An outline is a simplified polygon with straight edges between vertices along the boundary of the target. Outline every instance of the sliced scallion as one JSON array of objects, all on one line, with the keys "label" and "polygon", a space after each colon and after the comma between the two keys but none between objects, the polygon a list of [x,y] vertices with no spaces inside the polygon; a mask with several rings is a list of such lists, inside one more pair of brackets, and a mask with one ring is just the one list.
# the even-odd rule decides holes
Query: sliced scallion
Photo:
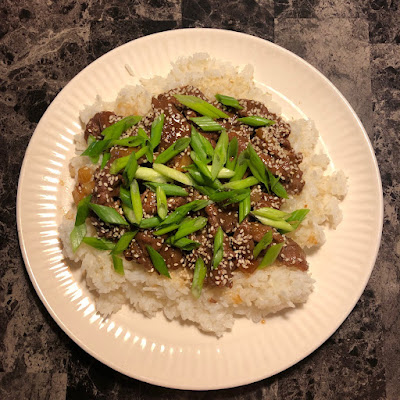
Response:
[{"label": "sliced scallion", "polygon": [[131,208],[132,208],[132,204],[131,199],[130,190],[125,189],[122,185],[120,188],[120,198],[122,202],[122,203]]},{"label": "sliced scallion", "polygon": [[124,274],[123,260],[120,257],[116,255],[112,255],[113,264],[115,272],[116,272],[121,275],[125,275]]},{"label": "sliced scallion", "polygon": [[167,184],[151,182],[145,182],[144,185],[154,192],[156,192],[157,187],[161,187],[164,191],[167,196],[177,196],[184,197],[188,196],[188,193],[183,187],[171,184]]},{"label": "sliced scallion", "polygon": [[197,231],[200,230],[206,226],[208,220],[204,217],[198,217],[196,218],[189,218],[186,220],[180,225],[178,230],[173,237],[173,241],[176,241]]},{"label": "sliced scallion", "polygon": [[[211,175],[213,180],[217,178],[219,173],[225,165],[227,157],[227,150],[229,142],[228,134],[227,134],[226,130],[223,130],[219,138],[216,146],[214,152],[211,169]],[[231,172],[233,171],[227,170]]]},{"label": "sliced scallion", "polygon": [[214,238],[213,259],[212,266],[213,264],[213,269],[217,269],[217,268],[223,257],[223,249],[224,233],[221,227],[219,227],[216,234]]},{"label": "sliced scallion", "polygon": [[150,143],[152,147],[152,149],[155,149],[159,144],[161,140],[162,131],[165,117],[163,113],[162,113],[154,119],[151,128]]},{"label": "sliced scallion", "polygon": [[194,126],[192,126],[191,133],[191,140],[190,145],[192,148],[204,163],[207,163],[207,152],[201,139],[202,135],[198,132],[197,131]]},{"label": "sliced scallion", "polygon": [[103,239],[99,239],[94,237],[83,237],[82,242],[95,248],[101,250],[111,250],[115,247],[115,243]]},{"label": "sliced scallion", "polygon": [[253,250],[253,256],[255,260],[263,249],[264,250],[272,241],[273,237],[273,235],[272,230],[271,230],[267,232],[257,244]]},{"label": "sliced scallion", "polygon": [[103,169],[106,165],[109,160],[110,160],[111,156],[112,155],[108,152],[104,153],[102,158],[101,167],[99,168]]},{"label": "sliced scallion", "polygon": [[286,220],[288,223],[289,221],[291,225],[294,230],[297,229],[300,224],[305,218],[309,212],[311,210],[309,209],[300,209],[292,212],[288,218]]},{"label": "sliced scallion", "polygon": [[220,131],[224,128],[220,125],[210,117],[208,116],[204,116],[202,117],[194,117],[190,118],[199,128],[206,132],[216,131]]},{"label": "sliced scallion", "polygon": [[159,236],[169,233],[179,228],[179,224],[173,224],[169,225],[164,228],[159,229],[153,232],[154,235]]},{"label": "sliced scallion", "polygon": [[132,205],[132,208],[134,212],[135,216],[136,224],[140,224],[141,221],[143,216],[143,209],[142,205],[140,192],[138,183],[136,179],[134,179],[131,184],[130,187],[130,193]]},{"label": "sliced scallion", "polygon": [[227,153],[226,169],[227,168],[231,170],[234,170],[236,165],[238,154],[238,141],[236,137],[234,137],[229,143]]},{"label": "sliced scallion", "polygon": [[252,211],[254,215],[257,215],[265,218],[269,218],[275,220],[286,220],[291,214],[273,208],[267,207],[263,207]]},{"label": "sliced scallion", "polygon": [[163,220],[165,219],[168,213],[168,206],[167,202],[166,195],[162,187],[158,186],[156,190],[156,194],[157,212],[158,216]]},{"label": "sliced scallion", "polygon": [[242,180],[237,181],[229,182],[223,185],[224,190],[225,189],[232,189],[237,190],[242,189],[256,185],[259,181],[258,179],[253,176],[246,178]]},{"label": "sliced scallion", "polygon": [[190,95],[183,95],[177,94],[173,96],[180,102],[180,103],[189,108],[205,116],[208,116],[215,119],[218,118],[229,118],[229,116],[222,111],[217,108],[204,100],[198,97]]},{"label": "sliced scallion", "polygon": [[275,121],[271,120],[258,116],[247,116],[249,117],[238,118],[238,122],[239,121],[247,125],[254,127],[258,127],[269,126],[275,124]]},{"label": "sliced scallion", "polygon": [[171,238],[167,239],[167,243],[186,251],[191,251],[198,248],[201,244],[198,242],[189,239],[185,237],[173,242],[171,239],[173,238]]},{"label": "sliced scallion", "polygon": [[148,252],[154,267],[160,274],[165,276],[169,278],[171,278],[165,261],[163,257],[155,250],[150,246],[146,244],[146,248]]},{"label": "sliced scallion", "polygon": [[84,223],[82,224],[74,227],[70,235],[70,242],[74,253],[77,250],[86,234],[86,224]]},{"label": "sliced scallion", "polygon": [[172,179],[188,186],[192,186],[193,184],[191,179],[188,175],[181,172],[175,169],[166,166],[162,164],[153,164],[153,167],[155,171],[163,175],[168,178]]},{"label": "sliced scallion", "polygon": [[126,167],[125,167],[123,175],[125,183],[126,186],[129,187],[135,175],[138,168],[138,164],[135,155],[135,153],[132,153],[129,158]]},{"label": "sliced scallion", "polygon": [[143,218],[141,222],[139,225],[140,228],[145,229],[150,229],[159,226],[162,221],[159,217],[155,216],[157,217],[152,217],[144,219]]},{"label": "sliced scallion", "polygon": [[217,101],[226,106],[234,108],[240,110],[244,108],[239,104],[238,100],[232,97],[220,94],[216,94],[215,96],[217,100]]},{"label": "sliced scallion", "polygon": [[291,224],[283,220],[275,220],[268,218],[262,217],[258,215],[255,215],[252,211],[252,213],[262,224],[274,227],[277,229],[281,229],[286,231],[289,232],[293,231],[294,229]]},{"label": "sliced scallion", "polygon": [[199,257],[196,262],[195,265],[194,274],[191,288],[191,292],[193,296],[197,299],[200,297],[202,291],[203,285],[207,270],[207,268],[204,263],[203,258]]},{"label": "sliced scallion", "polygon": [[247,151],[243,151],[243,152],[239,154],[235,167],[234,171],[234,175],[232,176],[230,180],[231,182],[241,180],[246,172],[248,167]]},{"label": "sliced scallion", "polygon": [[284,244],[285,243],[277,243],[279,244],[271,245],[268,249],[262,260],[258,266],[258,269],[262,269],[268,266],[269,266],[275,261],[279,254]]},{"label": "sliced scallion", "polygon": [[112,224],[125,225],[129,225],[123,216],[117,212],[114,208],[106,206],[90,203],[89,208],[94,211],[101,220],[107,223]]},{"label": "sliced scallion", "polygon": [[138,167],[138,168],[135,175],[136,179],[137,179],[154,182],[159,183],[167,183],[168,179],[162,174],[158,173],[158,172],[151,168],[143,167]]},{"label": "sliced scallion", "polygon": [[250,212],[251,208],[251,203],[250,192],[244,199],[239,202],[239,224],[243,221]]},{"label": "sliced scallion", "polygon": [[179,139],[165,150],[159,154],[157,158],[154,161],[155,164],[164,164],[184,150],[189,146],[191,140],[190,137],[185,137]]},{"label": "sliced scallion", "polygon": [[137,231],[127,232],[122,235],[112,250],[110,254],[112,255],[116,255],[121,253],[128,248],[129,245],[137,233],[139,231],[135,230]]},{"label": "sliced scallion", "polygon": [[207,164],[204,162],[202,160],[197,154],[196,152],[192,151],[190,154],[190,156],[193,161],[197,167],[201,174],[202,174],[207,178],[211,180],[212,180],[211,173],[208,168]]}]

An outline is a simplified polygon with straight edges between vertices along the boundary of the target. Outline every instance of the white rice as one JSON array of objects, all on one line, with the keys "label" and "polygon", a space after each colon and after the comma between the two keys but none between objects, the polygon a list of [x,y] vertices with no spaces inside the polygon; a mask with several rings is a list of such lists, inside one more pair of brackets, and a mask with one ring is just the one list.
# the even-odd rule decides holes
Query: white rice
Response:
[{"label": "white rice", "polygon": [[[88,287],[95,294],[97,311],[106,316],[117,311],[125,304],[130,304],[134,310],[153,318],[161,310],[167,318],[193,322],[200,330],[220,336],[233,327],[235,316],[245,316],[258,323],[269,314],[305,302],[313,289],[313,280],[309,273],[280,265],[276,265],[249,275],[237,271],[234,275],[232,289],[204,288],[200,299],[195,300],[190,292],[191,272],[185,270],[171,271],[171,280],[155,273],[148,273],[140,266],[124,260],[125,276],[114,273],[112,261],[107,252],[82,244],[74,255],[69,240],[69,235],[73,227],[75,208],[65,216],[59,232],[64,246],[64,253],[67,258],[81,263]],[[100,98],[91,106],[82,111],[81,118],[84,125],[97,111],[112,110],[121,115],[145,114],[149,111],[152,96],[176,87],[190,84],[199,88],[211,99],[217,92],[239,98],[248,98],[261,101],[272,111],[279,114],[279,107],[271,101],[271,96],[263,92],[254,84],[252,66],[247,66],[241,70],[227,63],[210,59],[206,54],[197,54],[192,57],[177,60],[167,77],[158,77],[141,81],[141,86],[129,86],[121,90],[115,103],[104,103]],[[319,135],[311,121],[290,121],[292,127],[291,142],[296,151],[303,153],[304,160],[301,166],[306,184],[301,194],[286,201],[282,210],[292,210],[306,207],[312,209],[298,230],[291,235],[303,248],[319,247],[325,242],[324,230],[328,227],[335,228],[342,219],[339,203],[346,193],[347,185],[343,172],[327,173],[329,158],[324,154],[314,154]],[[87,157],[74,157],[71,162],[71,174],[75,178],[79,168],[85,164],[95,169]],[[82,134],[76,140],[78,155],[86,146]],[[94,228],[88,225],[88,233],[95,235]]]}]

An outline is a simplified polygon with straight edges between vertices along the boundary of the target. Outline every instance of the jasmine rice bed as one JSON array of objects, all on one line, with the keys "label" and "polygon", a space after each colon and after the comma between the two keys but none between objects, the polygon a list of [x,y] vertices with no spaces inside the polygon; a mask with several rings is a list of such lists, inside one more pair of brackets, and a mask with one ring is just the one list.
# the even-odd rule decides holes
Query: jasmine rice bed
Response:
[{"label": "jasmine rice bed", "polygon": [[[95,294],[97,311],[106,316],[117,311],[125,304],[129,304],[137,311],[151,317],[161,310],[168,319],[192,321],[202,330],[220,336],[233,327],[235,315],[245,316],[257,322],[270,314],[306,301],[313,288],[313,280],[308,272],[285,266],[278,262],[269,267],[250,274],[237,270],[233,272],[232,288],[204,287],[200,297],[196,299],[192,296],[190,288],[194,273],[187,269],[170,270],[171,279],[145,270],[132,262],[123,261],[125,275],[115,273],[112,260],[108,253],[82,243],[76,252],[72,251],[69,237],[74,225],[76,208],[72,208],[65,218],[59,230],[66,257],[81,263],[89,289]],[[80,115],[84,125],[97,112],[110,109],[119,115],[144,115],[149,111],[152,97],[176,87],[191,85],[198,88],[211,100],[217,92],[237,98],[244,98],[262,101],[270,111],[279,114],[279,109],[271,101],[269,96],[255,86],[250,65],[240,69],[219,61],[213,60],[204,55],[196,55],[190,58],[181,59],[174,65],[166,78],[157,77],[141,81],[142,85],[123,88],[114,103],[105,103],[99,98],[94,105],[86,108]],[[325,239],[323,230],[327,227],[335,228],[341,219],[339,204],[346,191],[346,180],[343,172],[327,173],[329,158],[323,154],[315,154],[315,147],[319,137],[311,121],[290,121],[291,130],[290,141],[295,151],[303,154],[303,161],[300,165],[304,175],[305,186],[300,195],[292,196],[282,204],[281,210],[288,211],[304,208],[311,210],[298,229],[286,235],[291,237],[304,249],[321,246]],[[88,157],[78,156],[71,160],[71,174],[76,180],[79,168],[86,166],[93,171],[97,168]],[[76,140],[77,155],[81,153],[87,146],[82,134]],[[87,221],[87,236],[95,236],[96,232],[93,226]]]}]

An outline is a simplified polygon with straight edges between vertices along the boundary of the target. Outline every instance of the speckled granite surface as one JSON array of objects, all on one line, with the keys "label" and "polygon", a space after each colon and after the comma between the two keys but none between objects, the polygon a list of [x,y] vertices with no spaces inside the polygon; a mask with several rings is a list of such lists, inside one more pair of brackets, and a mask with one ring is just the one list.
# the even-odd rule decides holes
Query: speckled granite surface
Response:
[{"label": "speckled granite surface", "polygon": [[[0,399],[194,399],[391,399],[400,399],[400,239],[399,218],[400,164],[400,4],[399,0],[255,0],[240,1],[194,0],[124,0],[100,1],[2,0],[0,4],[0,131],[0,193],[1,199],[0,232]],[[333,336],[319,349],[300,363],[272,378],[243,387],[210,393],[192,393],[159,388],[126,377],[110,369],[89,356],[70,340],[51,318],[37,296],[28,278],[19,250],[15,220],[16,184],[25,149],[39,119],[57,93],[85,66],[109,50],[128,41],[154,32],[182,27],[212,27],[238,30],[273,41],[303,57],[333,81],[351,103],[364,123],[374,147],[381,170],[385,201],[384,230],[381,248],[370,282],[353,312]]]}]

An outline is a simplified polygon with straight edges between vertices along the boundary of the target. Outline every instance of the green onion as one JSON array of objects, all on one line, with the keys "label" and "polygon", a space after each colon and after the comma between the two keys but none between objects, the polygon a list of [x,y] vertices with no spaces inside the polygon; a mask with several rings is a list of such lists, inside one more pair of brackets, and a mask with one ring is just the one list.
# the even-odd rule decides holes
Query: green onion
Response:
[{"label": "green onion", "polygon": [[203,258],[199,257],[196,262],[195,265],[194,274],[191,288],[191,292],[193,296],[197,299],[200,297],[202,290],[205,277],[207,272],[207,268],[204,263]]},{"label": "green onion", "polygon": [[121,139],[113,140],[109,143],[107,147],[109,148],[114,146],[131,147],[137,147],[141,145],[145,142],[144,138],[140,136],[131,136]]},{"label": "green onion", "polygon": [[194,126],[192,126],[191,131],[191,138],[190,145],[192,148],[204,163],[207,163],[207,152],[205,148],[201,139],[202,135],[198,132],[197,131]]},{"label": "green onion", "polygon": [[152,162],[152,158],[151,157],[152,153],[149,146],[144,146],[134,154],[137,160],[141,158],[144,155],[146,155],[147,160],[148,159],[150,158],[150,161],[148,162]]},{"label": "green onion", "polygon": [[256,116],[247,116],[249,117],[238,118],[238,122],[239,121],[250,126],[255,127],[269,126],[275,124],[275,121],[267,119],[262,117]]},{"label": "green onion", "polygon": [[[223,185],[222,184],[218,179],[217,179],[213,181],[203,175],[195,164],[192,164],[184,168],[189,172],[189,174],[194,180],[196,182],[200,185],[205,186],[207,186],[214,189],[221,189]],[[208,171],[210,172],[211,167],[207,166]]]},{"label": "green onion", "polygon": [[189,146],[191,140],[189,136],[184,138],[179,139],[165,150],[158,155],[154,162],[156,164],[164,164],[184,150]]},{"label": "green onion", "polygon": [[210,203],[206,200],[195,200],[189,203],[188,203],[176,208],[175,211],[168,215],[166,219],[159,224],[160,228],[172,224],[179,224],[185,217],[190,211],[197,211],[205,207]]},{"label": "green onion", "polygon": [[120,194],[119,196],[123,204],[124,204],[130,208],[132,208],[132,205],[130,191],[121,186],[120,189]]},{"label": "green onion", "polygon": [[285,189],[282,184],[278,181],[272,186],[271,184],[271,190],[279,197],[283,198],[288,199],[288,195]]},{"label": "green onion", "polygon": [[236,181],[241,180],[246,172],[248,167],[247,153],[248,152],[244,151],[243,152],[239,154],[234,171],[234,175],[231,177],[230,181]]},{"label": "green onion", "polygon": [[226,106],[234,108],[240,110],[244,108],[239,104],[238,100],[232,97],[219,94],[216,94],[215,96],[218,102],[219,102]]},{"label": "green onion", "polygon": [[190,218],[186,220],[180,225],[178,230],[173,237],[172,241],[176,241],[188,235],[204,228],[207,224],[207,218],[203,217],[199,217],[192,219]]},{"label": "green onion", "polygon": [[159,229],[153,232],[154,235],[159,236],[160,236],[173,231],[179,228],[179,224],[173,224],[168,226],[167,226],[164,228]]},{"label": "green onion", "polygon": [[156,192],[157,187],[161,187],[164,191],[167,196],[177,196],[184,197],[188,196],[188,192],[183,188],[180,186],[175,185],[171,184],[167,184],[150,182],[145,182],[144,185],[148,188],[154,192]]},{"label": "green onion", "polygon": [[173,96],[180,102],[180,103],[189,108],[205,116],[208,116],[212,118],[229,118],[229,116],[214,106],[198,97],[189,95],[181,95],[177,94]]},{"label": "green onion", "polygon": [[244,189],[241,191],[237,191],[235,195],[226,201],[224,202],[224,206],[228,206],[230,204],[239,203],[244,200],[249,196],[251,192],[250,189]]},{"label": "green onion", "polygon": [[83,224],[75,226],[74,227],[70,235],[70,240],[73,251],[74,253],[77,250],[86,234],[86,223],[83,223]]},{"label": "green onion", "polygon": [[[96,141],[96,138],[92,135],[91,134],[88,138],[88,142],[87,140],[89,146],[93,143],[97,142]],[[97,156],[91,157],[90,158],[92,163],[95,164],[99,161],[99,154],[95,155]]]},{"label": "green onion", "polygon": [[165,276],[169,278],[171,278],[165,261],[161,255],[149,245],[145,245],[148,252],[154,267],[160,274]]},{"label": "green onion", "polygon": [[145,229],[150,229],[159,226],[162,221],[159,217],[155,216],[150,218],[142,219],[141,223],[139,225],[140,228]]},{"label": "green onion", "polygon": [[114,208],[106,206],[90,203],[89,205],[90,209],[94,211],[101,220],[107,223],[112,224],[125,225],[129,225],[127,222]]},{"label": "green onion", "polygon": [[133,179],[138,168],[138,164],[135,155],[135,153],[132,153],[129,157],[128,162],[124,170],[123,176],[124,178],[125,184],[128,188],[129,187]]},{"label": "green onion", "polygon": [[192,186],[193,184],[191,179],[188,175],[174,169],[166,166],[162,164],[153,164],[153,167],[155,171],[169,178],[179,182],[188,186]]},{"label": "green onion", "polygon": [[113,242],[107,241],[103,239],[99,239],[94,237],[83,237],[82,242],[95,248],[101,250],[111,250],[113,249],[115,245]]},{"label": "green onion", "polygon": [[[214,153],[214,149],[212,145],[208,139],[202,134],[199,133],[199,140],[203,147],[208,157],[212,158]],[[196,149],[193,150],[197,151]]]},{"label": "green onion", "polygon": [[122,208],[125,216],[128,221],[132,224],[136,224],[137,223],[136,219],[135,214],[132,208],[124,204],[122,204]]},{"label": "green onion", "polygon": [[297,229],[300,224],[305,218],[309,212],[311,210],[309,209],[300,209],[292,212],[288,218],[285,220],[288,222],[292,222],[291,225],[293,229],[293,230]]},{"label": "green onion", "polygon": [[211,117],[207,116],[202,116],[204,117],[193,117],[189,119],[194,122],[201,129],[206,132],[216,131],[220,131],[224,128],[223,127],[213,120]]},{"label": "green onion", "polygon": [[92,195],[89,195],[79,201],[77,208],[77,212],[75,222],[75,226],[78,226],[84,224],[89,214],[89,206],[91,199]]},{"label": "green onion", "polygon": [[121,253],[128,248],[129,245],[137,233],[139,231],[135,230],[137,231],[127,232],[122,235],[113,249],[110,254],[112,255],[116,255]]},{"label": "green onion", "polygon": [[116,272],[121,275],[125,275],[124,274],[123,260],[119,257],[115,255],[112,255],[113,264],[115,272]]},{"label": "green onion", "polygon": [[253,211],[252,213],[262,224],[274,227],[277,229],[281,229],[286,231],[289,232],[293,231],[295,229],[289,223],[283,220],[275,220],[255,215]]},{"label": "green onion", "polygon": [[82,156],[89,156],[92,160],[92,158],[97,157],[103,152],[109,143],[109,141],[102,140],[100,141],[96,141],[90,144],[87,148],[81,155]]},{"label": "green onion", "polygon": [[234,137],[229,143],[227,153],[226,169],[227,168],[231,170],[234,170],[236,165],[238,153],[238,141],[236,137]]},{"label": "green onion", "polygon": [[106,153],[104,153],[102,158],[101,167],[99,168],[103,169],[106,165],[109,160],[110,160],[111,156],[112,155],[108,152]]},{"label": "green onion", "polygon": [[164,191],[161,187],[157,187],[156,191],[157,209],[157,213],[159,217],[163,220],[165,219],[168,213],[168,206],[165,192]]},{"label": "green onion", "polygon": [[166,242],[169,244],[179,248],[186,251],[191,251],[198,248],[201,244],[198,242],[191,240],[187,238],[182,238],[177,241],[173,242],[171,239],[173,238],[168,238]]},{"label": "green onion", "polygon": [[[217,178],[222,179],[228,179],[233,177],[234,175],[234,171],[231,170],[226,168],[222,168],[218,173]],[[207,166],[210,171],[212,171],[212,166]]]},{"label": "green onion", "polygon": [[247,177],[246,179],[238,181],[229,182],[223,185],[224,189],[233,189],[237,190],[242,189],[256,185],[259,181],[258,179],[253,176],[251,177]]},{"label": "green onion", "polygon": [[216,179],[219,173],[225,165],[227,157],[227,151],[229,140],[226,130],[223,130],[219,138],[216,146],[214,152],[212,164],[211,171],[212,180]]},{"label": "green onion", "polygon": [[197,152],[192,151],[190,154],[190,156],[193,161],[197,167],[201,174],[202,174],[207,178],[210,180],[212,180],[211,174],[205,162],[202,161],[200,157],[195,153]]},{"label": "green onion", "polygon": [[246,198],[239,202],[239,225],[250,212],[251,208],[251,202],[250,193]]},{"label": "green onion", "polygon": [[275,261],[279,254],[284,244],[285,243],[277,243],[279,244],[272,245],[267,251],[261,262],[258,266],[258,269],[262,269],[270,265]]},{"label": "green onion", "polygon": [[250,193],[250,189],[243,189],[239,190],[225,191],[215,192],[213,193],[209,196],[212,201],[217,202],[222,202],[228,200],[237,198],[243,194],[244,196],[243,198],[247,197]]},{"label": "green onion", "polygon": [[273,235],[272,230],[271,230],[267,232],[256,246],[253,251],[253,256],[255,260],[263,249],[264,250],[272,241],[273,237]]},{"label": "green onion", "polygon": [[269,187],[266,172],[266,168],[263,162],[256,152],[251,144],[252,143],[249,143],[246,151],[249,158],[249,167],[253,175],[266,186],[267,190],[269,190]]},{"label": "green onion", "polygon": [[272,219],[275,220],[286,220],[291,214],[272,208],[268,207],[264,207],[254,210],[253,209],[253,214],[256,215],[266,218]]},{"label": "green onion", "polygon": [[136,125],[139,121],[140,123],[141,117],[139,116],[128,116],[108,127],[103,130],[102,133],[103,136],[105,141],[112,140],[118,140],[121,135],[121,134],[134,125]]},{"label": "green onion", "polygon": [[167,178],[163,175],[155,171],[154,169],[145,167],[138,167],[138,168],[135,175],[136,179],[144,180],[159,183],[166,183],[168,182]]},{"label": "green onion", "polygon": [[85,151],[80,155],[94,157],[98,156],[110,145],[111,141],[119,139],[119,138],[123,132],[140,121],[141,117],[137,116],[131,116],[123,119],[108,127],[102,131],[102,135],[103,135],[105,139],[91,143]]},{"label": "green onion", "polygon": [[152,149],[155,149],[159,144],[161,140],[162,131],[165,117],[163,113],[154,119],[151,128],[150,143],[152,147]]},{"label": "green onion", "polygon": [[77,212],[75,220],[75,225],[70,235],[70,240],[73,251],[74,252],[77,250],[86,234],[86,225],[85,221],[89,214],[89,206],[91,199],[91,195],[90,195],[79,201],[77,208]]},{"label": "green onion", "polygon": [[[209,197],[217,192],[216,191],[216,190],[210,187],[201,185],[194,184],[194,186],[200,193]],[[190,171],[189,172],[190,174]]]},{"label": "green onion", "polygon": [[213,262],[213,269],[217,269],[217,268],[223,257],[223,249],[224,233],[221,227],[219,227],[216,234],[214,238]]},{"label": "green onion", "polygon": [[131,156],[132,155],[129,156],[121,157],[114,160],[110,167],[110,171],[109,172],[114,175],[116,174],[124,168],[125,168]]},{"label": "green onion", "polygon": [[132,206],[133,211],[134,211],[136,223],[140,224],[141,221],[143,216],[143,209],[142,205],[140,192],[138,183],[136,179],[134,179],[131,184],[130,187],[130,191]]}]

